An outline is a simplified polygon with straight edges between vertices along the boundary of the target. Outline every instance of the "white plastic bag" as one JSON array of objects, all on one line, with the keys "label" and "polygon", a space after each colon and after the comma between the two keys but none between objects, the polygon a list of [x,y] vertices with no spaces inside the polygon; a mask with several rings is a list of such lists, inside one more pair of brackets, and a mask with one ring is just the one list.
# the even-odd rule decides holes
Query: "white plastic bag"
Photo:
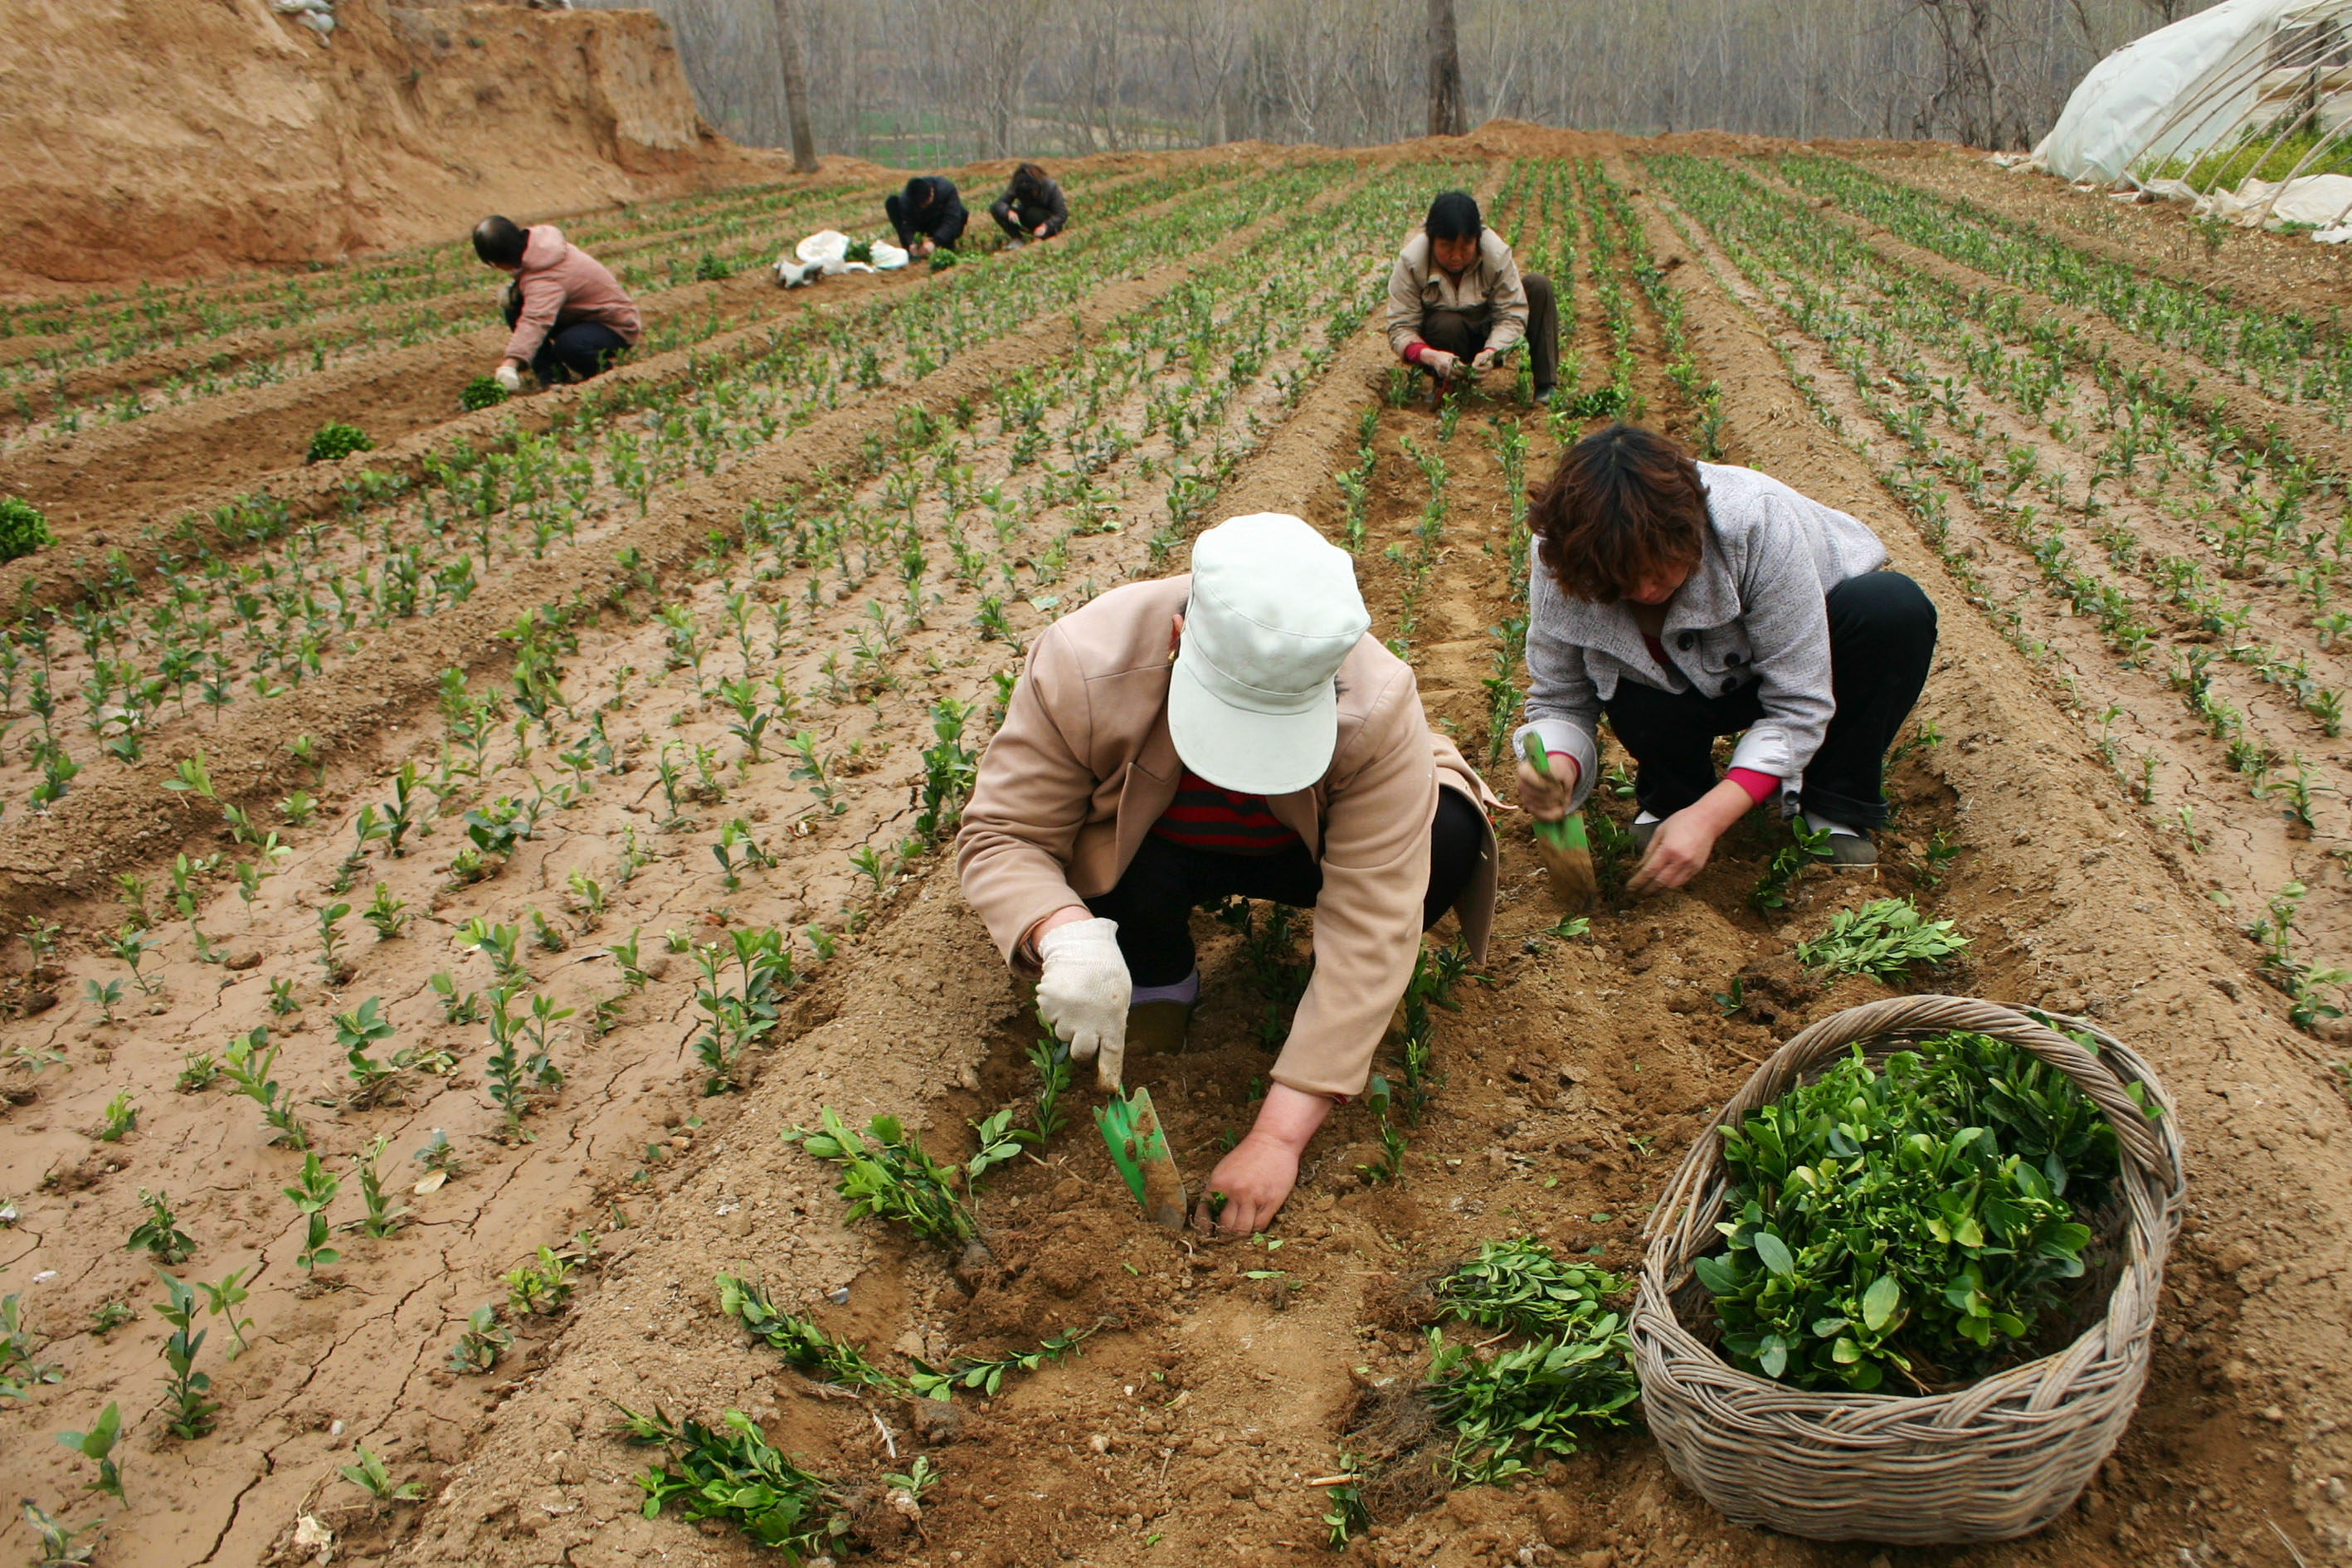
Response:
[{"label": "white plastic bag", "polygon": [[824,275],[822,266],[816,263],[803,263],[781,258],[774,265],[776,281],[780,287],[790,289],[820,282]]},{"label": "white plastic bag", "polygon": [[906,267],[909,259],[909,252],[880,238],[871,243],[872,268],[877,271],[897,270]]},{"label": "white plastic bag", "polygon": [[837,231],[828,229],[815,233],[799,242],[793,253],[801,262],[818,264],[827,275],[843,271],[849,240],[846,236]]}]

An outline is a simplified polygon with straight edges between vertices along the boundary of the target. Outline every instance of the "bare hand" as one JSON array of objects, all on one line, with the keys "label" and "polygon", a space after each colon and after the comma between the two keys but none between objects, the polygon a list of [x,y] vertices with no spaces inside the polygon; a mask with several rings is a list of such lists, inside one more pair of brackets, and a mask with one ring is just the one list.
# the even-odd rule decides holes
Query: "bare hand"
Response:
[{"label": "bare hand", "polygon": [[1538,821],[1558,821],[1567,815],[1569,802],[1579,778],[1579,767],[1575,760],[1563,752],[1552,752],[1547,754],[1552,772],[1549,774],[1539,773],[1522,757],[1517,764],[1517,798],[1521,806]]},{"label": "bare hand", "polygon": [[1222,1213],[1213,1215],[1206,1194],[1197,1207],[1193,1222],[1198,1229],[1224,1238],[1244,1237],[1266,1228],[1296,1184],[1299,1162],[1298,1152],[1281,1141],[1255,1131],[1243,1139],[1216,1166],[1209,1178],[1208,1192],[1223,1194],[1225,1201]]},{"label": "bare hand", "polygon": [[1480,350],[1471,362],[1471,369],[1474,374],[1482,374],[1492,369],[1496,362],[1496,351],[1490,349]]},{"label": "bare hand", "polygon": [[1696,805],[1673,814],[1659,824],[1643,861],[1625,884],[1627,893],[1635,894],[1685,886],[1706,867],[1721,829]]},{"label": "bare hand", "polygon": [[1032,232],[1034,237],[1039,238],[1047,237],[1047,225],[1040,223]]}]

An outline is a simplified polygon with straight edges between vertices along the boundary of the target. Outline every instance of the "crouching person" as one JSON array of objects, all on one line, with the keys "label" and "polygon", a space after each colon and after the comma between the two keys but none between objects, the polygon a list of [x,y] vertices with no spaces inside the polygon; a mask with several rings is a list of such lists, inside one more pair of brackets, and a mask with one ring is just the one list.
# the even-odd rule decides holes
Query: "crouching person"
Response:
[{"label": "crouching person", "polygon": [[1009,237],[1012,247],[1020,247],[1034,239],[1048,238],[1061,232],[1067,223],[1067,204],[1060,186],[1035,163],[1023,163],[1015,169],[1007,189],[989,208],[991,217]]},{"label": "crouching person", "polygon": [[940,248],[955,249],[969,219],[955,184],[944,176],[917,176],[909,179],[900,193],[885,197],[886,215],[892,225],[900,247],[919,259]]},{"label": "crouching person", "polygon": [[520,371],[529,367],[542,385],[592,378],[642,338],[642,321],[632,298],[606,268],[570,243],[553,225],[519,226],[505,216],[481,219],[471,236],[479,259],[514,277],[502,297],[502,314],[512,333],[494,376],[510,393],[520,389]]},{"label": "crouching person", "polygon": [[[961,888],[1017,974],[1036,978],[1040,1012],[1106,1089],[1118,1087],[1127,1047],[1170,1050],[1181,1043],[1198,992],[1191,911],[1235,895],[1314,910],[1314,969],[1253,1129],[1213,1171],[1206,1188],[1226,1199],[1216,1229],[1240,1236],[1265,1227],[1292,1191],[1303,1151],[1336,1103],[1363,1089],[1427,928],[1453,908],[1475,954],[1482,955],[1495,904],[1496,861],[1481,784],[1452,743],[1426,725],[1412,670],[1372,637],[1349,557],[1294,516],[1265,514],[1232,519],[1199,537],[1192,574],[1116,588],[1055,624],[1037,640],[1002,727],[983,754],[959,839]],[[1213,1224],[1205,1201],[1194,1223]]]},{"label": "crouching person", "polygon": [[[1706,867],[1717,838],[1753,806],[1769,801],[1801,808],[1808,827],[1826,833],[1832,864],[1866,867],[1877,859],[1870,834],[1887,818],[1881,777],[1887,752],[1925,685],[1937,639],[1936,608],[1913,579],[1885,569],[1888,552],[1865,524],[1748,468],[1696,462],[1669,437],[1618,423],[1572,446],[1529,510],[1538,543],[1530,565],[1528,723],[1514,739],[1515,753],[1534,734],[1549,752],[1549,776],[1519,763],[1520,802],[1540,821],[1579,808],[1595,783],[1601,716],[1636,761],[1634,839],[1644,854],[1627,890],[1681,888]],[[1721,779],[1712,758],[1717,737],[1739,734]]]},{"label": "crouching person", "polygon": [[1528,351],[1535,399],[1546,405],[1554,397],[1559,359],[1558,308],[1549,280],[1539,275],[1521,275],[1507,242],[1485,226],[1475,199],[1463,191],[1444,192],[1433,201],[1421,229],[1407,240],[1392,270],[1386,317],[1387,334],[1398,358],[1429,374],[1434,398],[1453,381],[1479,378],[1522,343]]}]

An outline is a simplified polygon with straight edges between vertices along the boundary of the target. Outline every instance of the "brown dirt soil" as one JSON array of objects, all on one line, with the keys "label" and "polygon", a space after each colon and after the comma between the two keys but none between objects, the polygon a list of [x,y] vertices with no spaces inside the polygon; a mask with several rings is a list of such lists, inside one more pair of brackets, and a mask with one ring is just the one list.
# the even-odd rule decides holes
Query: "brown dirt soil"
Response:
[{"label": "brown dirt soil", "polygon": [[51,279],[114,280],[257,262],[325,261],[463,227],[487,209],[568,210],[702,185],[780,177],[788,162],[724,142],[699,121],[666,26],[649,13],[551,12],[492,5],[416,11],[361,0],[341,6],[330,44],[257,3],[190,7],[144,0],[118,0],[99,9],[40,0],[15,7],[0,57],[0,148],[7,151],[0,200],[16,216],[9,270]]},{"label": "brown dirt soil", "polygon": [[[1891,772],[1896,813],[1874,874],[1807,873],[1788,909],[1759,915],[1746,897],[1780,840],[1751,820],[1685,893],[1596,910],[1588,932],[1562,935],[1522,826],[1505,818],[1502,908],[1488,963],[1437,1017],[1437,1089],[1393,1182],[1377,1181],[1378,1128],[1360,1104],[1335,1112],[1273,1233],[1217,1245],[1141,1227],[1073,1089],[1058,1136],[989,1174],[981,1254],[947,1255],[873,1221],[845,1226],[831,1171],[776,1138],[821,1111],[901,1113],[941,1158],[963,1155],[971,1121],[1029,1100],[1034,1018],[935,854],[902,862],[939,701],[970,701],[974,744],[1017,648],[980,624],[989,594],[1014,637],[1103,585],[1159,570],[1170,465],[1237,453],[1204,519],[1278,506],[1338,536],[1365,410],[1374,458],[1360,573],[1379,635],[1406,638],[1430,718],[1487,762],[1496,625],[1516,610],[1500,434],[1517,425],[1538,483],[1575,426],[1474,395],[1447,436],[1428,408],[1381,402],[1389,356],[1375,325],[1311,365],[1299,341],[1276,347],[1186,448],[1147,407],[1183,378],[1173,361],[1129,385],[1120,322],[1173,303],[1287,215],[1270,215],[900,385],[884,385],[721,469],[656,489],[645,516],[603,514],[571,552],[516,564],[472,602],[372,636],[299,690],[202,731],[222,795],[262,807],[299,786],[322,801],[249,905],[199,872],[193,919],[169,908],[173,857],[226,850],[213,809],[159,789],[165,764],[94,766],[47,815],[0,827],[0,905],[66,927],[45,967],[8,976],[0,1030],[0,1291],[22,1294],[58,1382],[0,1411],[0,1473],[75,1523],[110,1515],[104,1564],[317,1561],[436,1563],[773,1563],[730,1530],[641,1515],[643,1452],[611,1435],[614,1404],[706,1420],[740,1409],[778,1447],[846,1484],[856,1543],[876,1560],[930,1567],[1331,1562],[1318,1520],[1342,1442],[1413,1453],[1424,1345],[1412,1285],[1486,1237],[1525,1234],[1622,1272],[1665,1176],[1717,1106],[1790,1031],[1884,988],[1812,984],[1790,953],[1842,906],[1902,893],[1973,938],[1965,960],[1909,983],[2088,1014],[2143,1051],[2180,1102],[2193,1208],[2168,1275],[2153,1375],[2137,1423],[2081,1504],[2034,1541],[1900,1559],[1961,1565],[2321,1563],[2345,1550],[2352,1449],[2344,1325],[2352,1119],[2319,1046],[2289,1027],[2248,946],[2098,756],[2058,681],[2004,638],[1881,482],[1884,456],[1825,429],[1774,350],[1795,332],[1725,283],[1644,194],[1638,242],[1667,265],[1700,372],[1720,387],[1728,460],[1754,463],[1870,521],[1940,608],[1943,640],[1918,720],[1941,732]],[[1399,1466],[1343,1561],[1381,1565],[1849,1568],[1893,1559],[1732,1529],[1680,1484],[1634,1426],[1509,1489],[1427,1488]],[[352,835],[399,763],[440,758],[434,674],[452,664],[502,683],[512,655],[493,639],[522,609],[574,599],[586,610],[561,653],[564,688],[611,742],[612,761],[573,770],[536,731],[503,732],[404,855]],[[1181,1051],[1129,1059],[1195,1184],[1249,1118],[1281,1007],[1253,981],[1240,931],[1202,915],[1203,1004]],[[942,1406],[818,1387],[717,1311],[711,1277],[747,1274],[888,1367],[1022,1351],[1055,1330],[1093,1330],[1079,1353]],[[252,1349],[230,1362],[226,1320],[205,1319],[220,1428],[190,1442],[163,1433],[153,1272],[123,1245],[146,1191],[168,1194],[202,1279],[246,1269]],[[341,1263],[302,1270],[295,1153],[266,1144],[258,1107],[187,1068],[260,1025],[285,1051],[277,1073],[356,1219],[360,1161],[380,1138],[385,1189],[416,1211],[395,1235],[335,1234]],[[975,494],[1012,499],[976,572],[931,549],[910,621],[887,562],[870,587],[780,551],[704,557],[753,501],[907,514],[924,540],[986,546]],[[459,934],[472,920],[515,926],[529,987],[572,1010],[518,1139],[488,1098],[481,1025],[452,1023],[436,973],[459,996],[493,988],[493,961]],[[704,1096],[694,945],[767,926],[790,933],[803,975],[734,1094]],[[681,605],[709,661],[803,690],[814,772],[779,750],[738,766],[728,710],[701,696],[656,604]],[[1057,436],[1107,420],[1132,441],[1086,473],[1015,457],[997,392],[1067,360],[1097,405],[1052,414]],[[1487,159],[1465,178],[1492,197],[1516,157],[1599,156],[1633,184],[1618,142],[1502,126],[1376,155],[1316,201],[1335,205],[1411,156]],[[544,1245],[575,1266],[567,1309],[506,1315],[517,1339],[488,1376],[444,1370],[464,1321]],[[912,408],[957,424],[963,510],[859,461]],[[470,882],[447,870],[463,808],[538,797],[539,827]],[[1695,432],[1698,415],[1664,367],[1666,321],[1629,279],[1639,391],[1655,424]],[[82,988],[130,973],[101,944],[123,919],[104,876],[139,874],[160,941],[105,1020]],[[112,1401],[125,1411],[125,1508],[80,1495],[89,1468],[51,1439]],[[332,1020],[377,997],[407,1061],[373,1098],[354,1093]],[[1560,309],[1587,366],[1606,365],[1588,230]],[[422,1497],[378,1504],[337,1476],[359,1442]],[[943,1475],[916,1511],[891,1506],[877,1479],[923,1454]],[[1421,536],[1428,486],[1406,442],[1448,465],[1444,530]],[[736,818],[775,863],[731,871],[712,852]],[[360,915],[379,883],[405,926],[380,939]],[[457,1158],[445,1183],[411,1160],[438,1128]],[[339,899],[344,952],[322,965],[320,909]],[[94,1137],[119,1091],[140,1106],[127,1135]],[[634,938],[645,980],[629,984],[607,951]],[[284,751],[305,731],[327,744],[316,773]],[[1230,288],[1210,313],[1234,320],[1262,296]],[[684,761],[701,745],[728,761],[703,783]],[[837,668],[887,625],[885,657]],[[654,587],[614,562],[636,548]]]}]

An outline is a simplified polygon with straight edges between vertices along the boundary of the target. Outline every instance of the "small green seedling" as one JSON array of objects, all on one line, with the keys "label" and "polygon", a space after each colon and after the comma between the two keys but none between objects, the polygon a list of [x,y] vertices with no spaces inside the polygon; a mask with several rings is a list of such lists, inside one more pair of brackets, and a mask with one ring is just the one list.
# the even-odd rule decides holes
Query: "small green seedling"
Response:
[{"label": "small green seedling", "polygon": [[[95,1521],[79,1527],[68,1528],[28,1499],[21,1501],[25,1520],[37,1540],[35,1568],[84,1568],[94,1561],[99,1537],[102,1535],[103,1521]],[[94,1538],[84,1542],[84,1535]]]},{"label": "small green seedling", "polygon": [[373,898],[362,916],[375,931],[379,941],[394,940],[403,935],[408,918],[404,912],[407,907],[405,902],[392,896],[386,883],[380,881],[375,884]]},{"label": "small green seedling", "polygon": [[353,1169],[361,1184],[366,1210],[365,1217],[350,1228],[357,1228],[373,1237],[381,1238],[395,1233],[413,1212],[408,1206],[393,1203],[384,1191],[377,1166],[390,1141],[390,1134],[379,1133],[362,1152],[352,1156]]},{"label": "small green seedling", "polygon": [[502,1277],[509,1289],[509,1304],[516,1310],[537,1315],[550,1315],[562,1310],[571,1302],[572,1263],[551,1248],[541,1245],[536,1262],[520,1265]]},{"label": "small green seedling", "polygon": [[340,1251],[327,1245],[331,1230],[324,1213],[340,1191],[340,1179],[324,1169],[315,1151],[309,1151],[298,1183],[281,1189],[306,1220],[305,1247],[298,1254],[297,1264],[309,1275],[322,1264],[331,1266],[340,1261]]},{"label": "small green seedling", "polygon": [[486,1303],[473,1310],[448,1358],[449,1370],[461,1374],[484,1374],[495,1369],[504,1351],[513,1342],[513,1333],[499,1323],[496,1303]]},{"label": "small green seedling", "polygon": [[58,1443],[82,1455],[97,1466],[97,1478],[84,1484],[86,1489],[113,1497],[119,1502],[126,1502],[120,1469],[111,1455],[121,1433],[121,1420],[118,1405],[110,1401],[92,1427],[86,1431],[68,1431],[56,1434]]},{"label": "small green seedling", "polygon": [[280,1050],[268,1044],[268,1033],[266,1027],[257,1027],[231,1039],[225,1053],[225,1070],[238,1091],[262,1107],[267,1124],[272,1129],[270,1142],[299,1151],[309,1148],[307,1135],[294,1114],[292,1094],[268,1077]]},{"label": "small green seedling", "polygon": [[164,1389],[171,1415],[166,1426],[183,1440],[193,1440],[209,1434],[220,1405],[209,1397],[210,1376],[192,1370],[194,1360],[207,1333],[193,1326],[200,1307],[194,1291],[180,1279],[158,1270],[169,1294],[167,1303],[152,1309],[175,1330],[165,1341],[163,1353],[172,1374]]},{"label": "small green seedling", "polygon": [[149,1215],[130,1235],[125,1249],[131,1251],[147,1250],[161,1265],[176,1266],[192,1257],[196,1246],[193,1239],[179,1229],[165,1195],[142,1188],[138,1193],[139,1200],[149,1207]]},{"label": "small green seedling", "polygon": [[118,1142],[136,1127],[140,1108],[126,1090],[118,1093],[110,1099],[104,1110],[101,1123],[96,1133],[99,1142]]},{"label": "small green seedling", "polygon": [[58,1364],[40,1362],[35,1356],[33,1340],[21,1295],[12,1294],[0,1299],[0,1400],[25,1400],[35,1387],[60,1382],[63,1371]]},{"label": "small green seedling", "polygon": [[395,1484],[381,1458],[356,1440],[353,1447],[359,1462],[340,1467],[339,1473],[344,1479],[366,1491],[378,1505],[421,1500],[424,1494],[420,1483],[412,1480]]},{"label": "small green seedling", "polygon": [[93,979],[84,979],[85,1003],[98,1010],[103,1022],[110,1026],[116,1022],[113,1009],[124,1000],[123,983],[118,980],[102,984]]},{"label": "small green seedling", "polygon": [[246,1268],[231,1271],[219,1282],[198,1281],[198,1288],[206,1294],[209,1314],[226,1318],[233,1342],[228,1353],[231,1361],[236,1360],[247,1347],[244,1331],[252,1327],[252,1319],[237,1317],[236,1310],[249,1297],[249,1291],[240,1283]]}]

